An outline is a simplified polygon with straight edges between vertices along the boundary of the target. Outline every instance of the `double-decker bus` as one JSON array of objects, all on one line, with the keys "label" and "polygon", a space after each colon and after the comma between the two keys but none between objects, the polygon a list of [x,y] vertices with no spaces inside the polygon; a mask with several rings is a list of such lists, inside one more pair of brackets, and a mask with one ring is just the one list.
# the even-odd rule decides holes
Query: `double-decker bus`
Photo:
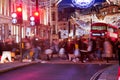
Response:
[{"label": "double-decker bus", "polygon": [[117,31],[118,27],[116,26],[114,26],[110,24],[98,22],[96,23],[91,24],[91,36],[97,37],[104,36],[102,37],[107,37],[116,39],[118,36]]}]

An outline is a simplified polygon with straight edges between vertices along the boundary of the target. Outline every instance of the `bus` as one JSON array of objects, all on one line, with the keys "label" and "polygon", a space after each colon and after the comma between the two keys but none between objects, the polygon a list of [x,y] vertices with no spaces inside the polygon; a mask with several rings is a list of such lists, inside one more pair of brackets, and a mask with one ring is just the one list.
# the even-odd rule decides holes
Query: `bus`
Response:
[{"label": "bus", "polygon": [[118,38],[118,34],[117,33],[118,27],[116,26],[114,26],[110,24],[99,22],[91,24],[91,36],[96,37],[104,37],[108,38],[108,37],[113,39],[117,39]]}]

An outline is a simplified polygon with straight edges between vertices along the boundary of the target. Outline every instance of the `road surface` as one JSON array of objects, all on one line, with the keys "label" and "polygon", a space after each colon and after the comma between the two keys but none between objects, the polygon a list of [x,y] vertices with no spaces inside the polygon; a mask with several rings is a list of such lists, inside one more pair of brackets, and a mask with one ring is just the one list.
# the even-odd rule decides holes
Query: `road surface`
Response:
[{"label": "road surface", "polygon": [[100,64],[102,65],[96,64],[57,64],[43,63],[45,64],[41,63],[36,63],[38,64],[31,65],[24,67],[20,68],[4,73],[0,74],[0,80],[89,80],[94,74],[100,70],[105,68],[111,65],[109,64]]}]

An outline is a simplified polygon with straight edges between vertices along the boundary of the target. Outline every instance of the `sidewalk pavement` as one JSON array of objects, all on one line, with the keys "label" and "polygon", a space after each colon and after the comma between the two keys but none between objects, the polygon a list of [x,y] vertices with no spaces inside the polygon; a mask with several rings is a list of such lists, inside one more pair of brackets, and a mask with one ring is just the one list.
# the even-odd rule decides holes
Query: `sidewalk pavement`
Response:
[{"label": "sidewalk pavement", "polygon": [[36,63],[37,62],[26,62],[14,61],[15,62],[2,63],[0,63],[0,73],[9,71],[10,70],[11,70],[25,66]]},{"label": "sidewalk pavement", "polygon": [[[105,69],[99,71],[89,80],[117,80],[118,74],[118,69],[119,65],[117,64],[118,63],[114,64],[111,66]],[[0,73],[6,72],[10,70],[11,70],[25,66],[37,63],[39,63],[34,61],[30,62],[26,62],[14,61],[16,62],[6,63],[0,63]],[[56,63],[56,60],[55,62],[53,61],[45,61],[45,63]],[[81,63],[79,64],[83,64],[85,63]],[[39,62],[43,63],[40,61],[39,61]]]}]

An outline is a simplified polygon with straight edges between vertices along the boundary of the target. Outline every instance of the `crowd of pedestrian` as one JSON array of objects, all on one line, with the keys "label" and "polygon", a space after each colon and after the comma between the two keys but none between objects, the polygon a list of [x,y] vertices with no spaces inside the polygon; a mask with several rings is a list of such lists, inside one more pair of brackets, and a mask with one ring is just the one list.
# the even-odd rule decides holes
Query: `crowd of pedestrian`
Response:
[{"label": "crowd of pedestrian", "polygon": [[[6,40],[0,42],[0,47],[1,63],[8,62],[14,62],[12,61],[22,59],[22,61],[26,61],[26,60],[31,62],[32,61],[37,61],[43,59],[41,58],[41,54],[47,55],[46,56],[46,60],[50,60],[50,59],[54,58],[54,54],[57,55],[58,58],[67,60],[76,62],[79,61],[84,62],[88,61],[97,60],[101,61],[106,60],[106,62],[108,62],[112,59],[118,59],[120,62],[120,38],[117,39],[119,40],[112,41],[110,38],[96,37],[87,38],[81,37],[79,39],[77,38],[71,39],[73,38],[65,39],[54,39],[51,44],[49,40],[41,40],[37,37],[33,37],[31,38],[26,36],[20,43],[15,43],[14,40],[10,39],[6,39]],[[22,56],[20,57],[16,57],[17,55]]]},{"label": "crowd of pedestrian", "polygon": [[79,61],[83,62],[95,60],[101,61],[105,60],[108,64],[109,62],[109,61],[113,59],[117,60],[119,56],[117,53],[118,52],[119,54],[119,49],[117,47],[119,39],[118,37],[118,40],[114,40],[114,42],[112,39],[103,37],[92,37],[89,39],[90,38],[71,39],[57,40],[57,39],[53,41],[53,43],[52,48],[51,48],[53,52],[50,53],[53,53],[49,55],[51,55],[55,53],[59,56],[58,57],[66,59],[72,61]]}]

